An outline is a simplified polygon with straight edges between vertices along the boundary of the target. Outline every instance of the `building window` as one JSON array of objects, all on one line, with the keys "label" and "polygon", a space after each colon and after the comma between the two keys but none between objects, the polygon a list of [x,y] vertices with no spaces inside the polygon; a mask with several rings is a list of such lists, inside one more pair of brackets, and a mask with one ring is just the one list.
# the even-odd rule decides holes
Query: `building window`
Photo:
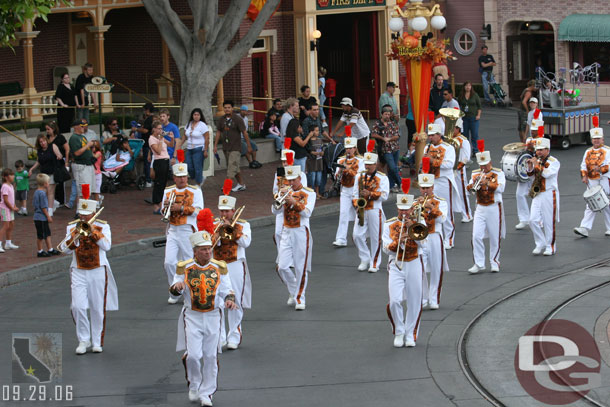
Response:
[{"label": "building window", "polygon": [[599,82],[610,82],[610,44],[608,43],[584,42],[579,44],[582,50],[582,54],[581,65],[584,67],[588,66],[596,62],[602,65],[598,68],[599,78]]},{"label": "building window", "polygon": [[454,36],[454,47],[459,54],[465,56],[470,55],[474,52],[476,48],[477,40],[475,35],[471,29],[463,28],[458,30]]}]

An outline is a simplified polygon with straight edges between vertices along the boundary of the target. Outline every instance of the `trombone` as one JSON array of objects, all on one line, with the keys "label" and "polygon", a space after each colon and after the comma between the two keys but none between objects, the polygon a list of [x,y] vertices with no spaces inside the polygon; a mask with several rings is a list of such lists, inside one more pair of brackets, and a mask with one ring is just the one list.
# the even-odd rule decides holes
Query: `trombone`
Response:
[{"label": "trombone", "polygon": [[63,244],[67,248],[72,245],[76,243],[81,237],[88,237],[92,232],[92,226],[95,221],[104,208],[102,206],[95,214],[90,220],[86,222],[80,221],[76,224],[75,231],[77,232],[76,236],[69,235],[65,238],[58,244],[57,249],[59,252],[64,253],[66,249],[62,249]]},{"label": "trombone", "polygon": [[275,194],[274,195],[274,201],[273,206],[275,210],[280,210],[284,204],[286,199],[293,191],[292,187],[289,187],[285,193],[283,195],[280,190]]},{"label": "trombone", "polygon": [[231,224],[227,225],[222,222],[225,218],[220,218],[220,222],[214,230],[214,234],[218,233],[218,236],[213,243],[213,248],[217,245],[220,239],[227,239],[232,240],[234,239],[235,225],[239,218],[245,208],[245,204],[237,209],[231,219]]},{"label": "trombone", "polygon": [[170,220],[171,212],[171,208],[173,204],[174,204],[176,199],[176,195],[175,190],[172,190],[172,191],[169,196],[167,206],[164,208],[162,220],[164,223],[168,223]]}]

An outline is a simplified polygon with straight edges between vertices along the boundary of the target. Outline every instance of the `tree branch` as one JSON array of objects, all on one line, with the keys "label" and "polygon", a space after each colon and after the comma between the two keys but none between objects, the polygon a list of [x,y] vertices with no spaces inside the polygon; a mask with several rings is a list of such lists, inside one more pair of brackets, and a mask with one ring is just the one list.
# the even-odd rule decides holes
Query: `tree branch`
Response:
[{"label": "tree branch", "polygon": [[[238,31],[250,4],[250,0],[232,0],[222,20],[222,24],[219,28],[218,33],[222,32],[223,35],[218,38],[214,43],[214,48],[221,52],[225,52],[228,48],[228,45],[235,36]],[[280,0],[272,0],[277,3]]]},{"label": "tree branch", "polygon": [[[193,33],[197,36],[199,31],[202,26],[203,20],[202,15],[203,17],[203,1],[199,0],[188,0],[189,5],[191,9],[193,17]],[[207,32],[206,35],[207,37]]]},{"label": "tree branch", "polygon": [[208,1],[206,4],[206,9],[202,17],[203,21],[202,25],[204,30],[206,34],[206,46],[214,43],[216,39],[217,33],[216,26],[220,26],[220,22],[218,12],[218,1]]},{"label": "tree branch", "polygon": [[[171,8],[167,0],[144,0],[143,4],[149,14],[159,30],[163,39],[166,43],[182,75],[183,71],[183,67],[186,63],[186,48],[190,41],[190,37],[187,30],[185,37],[184,33],[186,28],[177,15]],[[167,18],[172,19],[172,13],[179,24],[167,24]],[[166,5],[169,11],[165,10]]]}]

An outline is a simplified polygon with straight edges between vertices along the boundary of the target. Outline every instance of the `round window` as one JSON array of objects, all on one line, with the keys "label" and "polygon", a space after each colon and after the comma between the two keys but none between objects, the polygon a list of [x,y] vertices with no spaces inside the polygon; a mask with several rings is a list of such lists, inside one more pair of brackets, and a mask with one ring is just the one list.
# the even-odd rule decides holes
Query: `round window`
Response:
[{"label": "round window", "polygon": [[466,56],[471,54],[476,50],[477,40],[474,32],[466,28],[462,28],[455,33],[453,43],[454,47],[459,54]]}]

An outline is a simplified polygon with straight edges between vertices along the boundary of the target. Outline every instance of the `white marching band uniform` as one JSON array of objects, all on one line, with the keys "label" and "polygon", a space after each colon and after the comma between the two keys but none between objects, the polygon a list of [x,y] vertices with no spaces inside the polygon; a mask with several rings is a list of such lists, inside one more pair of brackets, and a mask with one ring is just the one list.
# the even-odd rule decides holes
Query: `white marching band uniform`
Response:
[{"label": "white marching band uniform", "polygon": [[[295,309],[305,309],[308,274],[311,270],[311,260],[313,243],[309,220],[314,209],[316,200],[316,192],[306,187],[302,187],[290,194],[298,203],[290,206],[287,202],[278,210],[272,204],[272,213],[276,215],[281,214],[283,219],[283,226],[281,234],[278,264],[278,273],[282,281],[287,287],[289,294],[288,305],[295,305]],[[286,178],[290,180],[300,176],[300,166],[288,166],[286,170]]]},{"label": "white marching band uniform", "polygon": [[[96,219],[91,226],[93,233],[86,237],[82,236],[74,243],[69,246],[66,245],[79,221],[73,221],[67,226],[66,239],[61,243],[60,250],[65,253],[73,255],[70,267],[71,289],[71,313],[76,326],[76,331],[79,342],[78,354],[86,353],[86,348],[91,345],[94,352],[101,352],[104,340],[106,311],[115,311],[119,309],[118,298],[118,289],[109,263],[106,254],[111,248],[112,240],[110,227],[106,222]],[[93,214],[98,201],[80,199],[78,213],[84,215]],[[89,310],[92,319],[88,319],[87,310]]]},{"label": "white marching band uniform", "polygon": [[[517,211],[519,222],[518,229],[520,229],[529,223],[530,211],[530,205],[528,201],[529,195],[533,180],[533,176],[528,176],[528,180],[525,182],[518,182],[516,189],[516,199]],[[536,132],[539,126],[544,126],[544,122],[539,119],[532,119],[530,126],[530,132]],[[531,136],[526,138],[526,148],[531,151],[535,157],[534,147],[535,139]]]},{"label": "white marching band uniform", "polygon": [[[340,210],[338,226],[334,243],[335,246],[347,246],[347,235],[349,226],[349,222],[354,221],[356,217],[356,211],[353,205],[352,196],[356,177],[360,172],[364,171],[364,163],[362,157],[357,155],[349,159],[345,156],[339,158],[338,164],[345,166],[346,168],[336,167],[335,178],[341,174]],[[357,140],[349,137],[345,139],[345,148],[356,148]]]},{"label": "white marching band uniform", "polygon": [[[461,134],[456,138],[460,144],[460,149],[457,169],[455,171],[455,176],[457,187],[459,200],[461,203],[462,222],[472,220],[472,208],[466,188],[467,183],[468,184],[467,164],[470,159],[472,150],[471,144],[467,138]],[[460,118],[455,126],[462,128],[462,119]]]}]

